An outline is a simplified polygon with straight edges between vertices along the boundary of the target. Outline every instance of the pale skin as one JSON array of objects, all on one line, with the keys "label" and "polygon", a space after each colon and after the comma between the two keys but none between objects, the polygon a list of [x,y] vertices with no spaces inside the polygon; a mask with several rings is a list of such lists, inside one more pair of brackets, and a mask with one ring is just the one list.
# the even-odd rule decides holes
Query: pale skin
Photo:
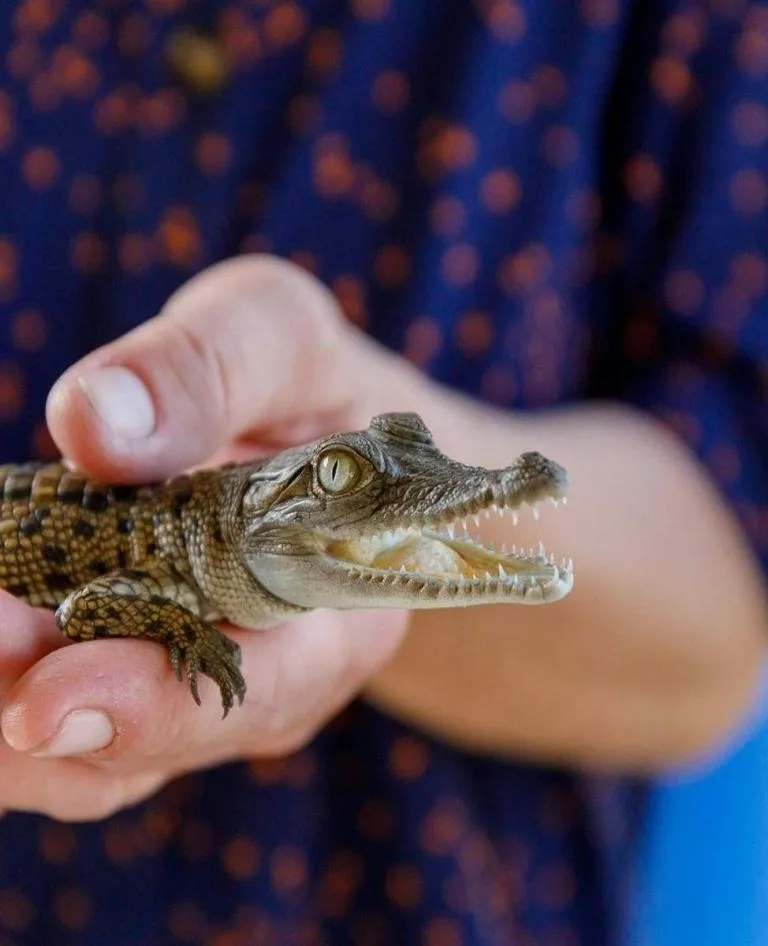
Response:
[{"label": "pale skin", "polygon": [[[50,616],[0,594],[0,687],[3,694],[0,808],[43,812],[63,820],[96,820],[148,796],[180,773],[227,760],[289,753],[304,744],[357,693],[424,731],[465,749],[505,757],[631,772],[656,772],[714,750],[750,707],[764,656],[768,613],[763,582],[737,524],[696,462],[661,426],[620,406],[578,407],[543,417],[496,411],[441,388],[346,324],[322,284],[286,262],[253,256],[219,265],[193,280],[173,297],[155,320],[72,366],[52,391],[48,411],[50,430],[63,453],[90,473],[114,481],[151,480],[208,462],[266,452],[334,430],[362,428],[377,413],[401,409],[420,412],[446,454],[476,464],[502,466],[524,449],[537,449],[569,467],[574,485],[568,507],[519,524],[490,520],[485,539],[530,544],[542,537],[548,549],[574,557],[577,583],[569,599],[552,606],[425,612],[316,612],[266,632],[235,630],[249,687],[245,704],[222,722],[215,686],[203,680],[201,709],[175,680],[163,649],[134,639],[64,645]],[[128,380],[134,403],[145,403],[145,415],[121,416],[116,435],[92,404],[98,379],[110,386]]]}]

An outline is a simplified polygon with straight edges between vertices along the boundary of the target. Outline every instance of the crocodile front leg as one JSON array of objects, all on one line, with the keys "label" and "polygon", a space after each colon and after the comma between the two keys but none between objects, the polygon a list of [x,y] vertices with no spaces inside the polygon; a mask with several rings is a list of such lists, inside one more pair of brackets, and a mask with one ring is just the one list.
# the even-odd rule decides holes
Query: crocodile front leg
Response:
[{"label": "crocodile front leg", "polygon": [[57,625],[69,639],[80,641],[108,637],[136,637],[159,642],[167,648],[177,679],[182,680],[181,664],[183,660],[193,699],[200,704],[197,681],[199,672],[214,680],[220,689],[225,717],[233,705],[235,696],[242,704],[246,689],[245,681],[239,669],[241,658],[239,646],[176,599],[186,587],[182,578],[170,569],[154,566],[146,569],[126,569],[97,579],[73,592],[65,599],[56,612]]}]

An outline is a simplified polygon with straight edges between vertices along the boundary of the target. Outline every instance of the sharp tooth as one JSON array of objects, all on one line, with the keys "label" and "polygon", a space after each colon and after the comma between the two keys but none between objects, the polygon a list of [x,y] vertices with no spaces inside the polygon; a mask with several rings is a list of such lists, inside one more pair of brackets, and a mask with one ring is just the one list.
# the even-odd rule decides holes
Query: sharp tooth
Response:
[{"label": "sharp tooth", "polygon": [[563,497],[562,497],[560,501],[562,504],[563,505],[567,505],[567,497],[565,496]]},{"label": "sharp tooth", "polygon": [[399,571],[402,573],[406,573],[406,568],[404,564],[403,563],[400,567]]},{"label": "sharp tooth", "polygon": [[487,507],[484,511],[485,516],[486,520],[490,520],[491,510]]},{"label": "sharp tooth", "polygon": [[547,556],[545,547],[542,541],[540,541],[539,544],[539,556],[545,558],[545,560]]},{"label": "sharp tooth", "polygon": [[537,520],[539,519],[539,511],[536,505],[531,505],[531,511],[534,519]]},{"label": "sharp tooth", "polygon": [[481,527],[480,526],[480,518],[479,514],[475,514],[474,517],[474,521],[477,528]]},{"label": "sharp tooth", "polygon": [[502,543],[501,548],[501,554],[503,555],[507,555],[508,553],[506,545],[506,543]]},{"label": "sharp tooth", "polygon": [[567,568],[569,572],[573,570],[573,559],[569,557],[567,563]]},{"label": "sharp tooth", "polygon": [[495,502],[491,506],[492,511],[496,514],[501,514],[499,508]]},{"label": "sharp tooth", "polygon": [[512,510],[511,514],[512,516],[513,523],[516,527],[519,521],[519,514],[517,510]]},{"label": "sharp tooth", "polygon": [[449,535],[451,539],[455,539],[455,524],[450,524],[452,525],[449,525],[447,530]]},{"label": "sharp tooth", "polygon": [[499,577],[503,578],[507,577],[507,574],[500,562],[498,565],[498,571]]}]

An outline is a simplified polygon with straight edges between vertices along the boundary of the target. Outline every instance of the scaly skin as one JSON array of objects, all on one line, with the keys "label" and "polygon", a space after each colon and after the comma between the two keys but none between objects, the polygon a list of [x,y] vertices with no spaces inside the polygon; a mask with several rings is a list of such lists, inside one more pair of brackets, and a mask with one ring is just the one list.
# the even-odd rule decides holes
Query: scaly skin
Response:
[{"label": "scaly skin", "polygon": [[55,608],[59,627],[71,640],[136,636],[164,644],[179,679],[183,661],[192,693],[198,704],[197,676],[204,673],[219,685],[225,714],[245,693],[238,646],[213,625],[222,618],[245,627],[262,626],[313,608],[439,608],[495,603],[547,604],[566,596],[574,582],[570,563],[555,564],[546,554],[494,552],[467,538],[453,538],[454,525],[477,515],[565,497],[569,479],[563,468],[535,453],[525,453],[504,470],[490,471],[457,463],[441,454],[420,418],[414,414],[389,414],[374,418],[366,431],[334,435],[265,460],[192,473],[161,484],[135,487],[106,486],[62,465],[30,464],[0,467],[0,587],[36,606]]}]

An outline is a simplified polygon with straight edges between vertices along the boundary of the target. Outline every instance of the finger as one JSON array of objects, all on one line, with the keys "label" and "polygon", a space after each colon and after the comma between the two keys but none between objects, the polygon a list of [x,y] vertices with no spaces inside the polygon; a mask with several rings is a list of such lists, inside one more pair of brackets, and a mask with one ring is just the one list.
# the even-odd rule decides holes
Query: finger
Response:
[{"label": "finger", "polygon": [[63,646],[66,642],[56,625],[52,614],[39,609],[34,609],[23,601],[0,589],[0,697],[4,694],[16,680],[36,662],[51,651]]},{"label": "finger", "polygon": [[113,767],[99,766],[75,759],[36,759],[16,753],[6,747],[0,746],[0,808],[9,811],[43,814],[60,821],[75,822],[102,820],[121,809],[137,803],[157,791],[165,783],[163,777],[157,772],[123,773]]},{"label": "finger", "polygon": [[174,679],[166,655],[156,646],[137,641],[122,640],[87,642],[52,653],[30,669],[8,695],[1,719],[3,736],[14,749],[47,757],[84,756],[101,759],[139,760],[148,757],[165,757],[176,771],[180,757],[213,762],[245,755],[286,753],[305,741],[390,657],[403,636],[406,616],[398,612],[375,611],[352,614],[320,611],[266,631],[228,631],[243,649],[243,671],[248,687],[245,702],[223,719],[219,690],[208,678],[199,679],[202,706],[195,705],[187,686]]},{"label": "finger", "polygon": [[[163,477],[203,461],[225,442],[252,429],[267,443],[309,438],[351,421],[368,423],[365,392],[372,389],[386,362],[391,360],[343,321],[335,301],[322,284],[295,265],[268,257],[244,257],[215,266],[189,282],[172,297],[158,317],[121,339],[93,353],[66,372],[53,387],[47,407],[50,430],[64,454],[95,475],[114,480]],[[390,385],[390,397],[397,398],[398,384]]]}]

